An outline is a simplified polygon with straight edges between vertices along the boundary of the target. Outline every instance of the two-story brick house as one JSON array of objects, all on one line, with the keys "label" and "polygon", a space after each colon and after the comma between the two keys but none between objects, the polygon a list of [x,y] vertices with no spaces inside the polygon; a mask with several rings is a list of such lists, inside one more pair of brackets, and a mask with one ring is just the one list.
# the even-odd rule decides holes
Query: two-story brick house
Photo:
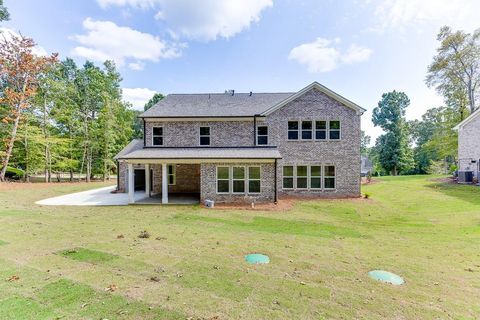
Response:
[{"label": "two-story brick house", "polygon": [[360,196],[360,174],[361,158],[360,153],[361,119],[364,109],[316,82],[297,92],[287,93],[240,93],[230,92],[223,94],[170,94],[152,108],[140,115],[144,124],[144,139],[133,141],[116,156],[119,168],[118,191],[129,193],[130,202],[134,202],[134,190],[145,190],[145,198],[155,197],[165,203],[179,194],[187,194],[201,201],[209,199],[218,202],[276,202],[280,196],[354,197]]}]

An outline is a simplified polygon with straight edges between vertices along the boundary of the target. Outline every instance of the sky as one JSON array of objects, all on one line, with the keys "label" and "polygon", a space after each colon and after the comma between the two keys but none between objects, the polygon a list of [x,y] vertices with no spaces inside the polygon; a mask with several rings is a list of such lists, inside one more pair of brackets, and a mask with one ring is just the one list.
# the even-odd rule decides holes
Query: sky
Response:
[{"label": "sky", "polygon": [[59,53],[61,59],[72,56],[79,65],[90,59],[99,64],[108,59],[115,61],[123,78],[123,97],[139,110],[155,94],[221,92],[231,89],[241,92],[261,92],[298,91],[312,82],[317,81],[368,110],[362,118],[362,128],[374,139],[383,132],[371,123],[371,113],[384,93],[394,90],[403,91],[410,97],[411,104],[407,111],[407,119],[418,119],[428,108],[442,106],[442,98],[424,84],[426,73],[438,46],[436,35],[443,24],[470,32],[480,27],[480,0],[474,0],[286,0],[48,0],[4,0],[11,14],[11,21],[2,23],[1,27],[33,38],[38,45],[38,53]]}]

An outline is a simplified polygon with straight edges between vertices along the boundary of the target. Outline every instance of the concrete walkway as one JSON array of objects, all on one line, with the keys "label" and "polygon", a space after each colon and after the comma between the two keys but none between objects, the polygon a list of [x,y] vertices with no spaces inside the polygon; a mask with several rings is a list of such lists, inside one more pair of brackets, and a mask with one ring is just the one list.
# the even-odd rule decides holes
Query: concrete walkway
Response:
[{"label": "concrete walkway", "polygon": [[[115,186],[108,186],[110,187],[105,187],[81,192],[69,194],[42,200],[36,202],[36,204],[44,205],[63,206],[111,206],[128,205],[128,194],[124,193],[111,193],[111,191],[115,190]],[[142,200],[145,196],[145,192],[135,192],[135,201]]]}]

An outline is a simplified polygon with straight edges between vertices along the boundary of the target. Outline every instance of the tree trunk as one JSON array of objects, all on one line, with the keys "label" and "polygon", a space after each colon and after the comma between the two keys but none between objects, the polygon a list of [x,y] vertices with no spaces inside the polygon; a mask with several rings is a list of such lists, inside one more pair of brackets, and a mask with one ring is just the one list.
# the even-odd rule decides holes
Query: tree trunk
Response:
[{"label": "tree trunk", "polygon": [[397,176],[397,168],[398,167],[394,166],[391,172],[392,177],[393,176]]},{"label": "tree trunk", "polygon": [[472,82],[471,78],[468,82],[468,91],[469,101],[470,111],[472,114],[475,110],[475,93],[472,87]]},{"label": "tree trunk", "polygon": [[10,139],[8,142],[5,157],[3,161],[3,166],[0,172],[0,181],[3,182],[5,181],[5,177],[8,164],[12,153],[17,132],[20,119],[20,112],[18,112],[19,106],[17,109],[17,115],[14,121]]}]

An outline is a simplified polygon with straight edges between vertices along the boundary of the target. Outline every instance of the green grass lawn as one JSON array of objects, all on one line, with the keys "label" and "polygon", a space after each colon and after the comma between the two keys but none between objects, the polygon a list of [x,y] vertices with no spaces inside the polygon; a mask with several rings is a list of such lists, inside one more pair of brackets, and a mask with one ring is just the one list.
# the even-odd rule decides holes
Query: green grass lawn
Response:
[{"label": "green grass lawn", "polygon": [[[209,210],[194,206],[53,207],[34,205],[36,200],[104,185],[100,183],[47,186],[32,185],[0,191],[0,319],[197,319],[455,319],[480,319],[480,188],[449,184],[419,176],[382,178],[362,189],[371,199],[302,201],[289,211]],[[371,280],[366,273],[373,269],[384,269],[404,276],[406,285],[393,286]],[[267,265],[247,265],[243,255],[256,252],[268,254],[272,262]],[[148,230],[150,238],[137,238],[143,230]]]}]

